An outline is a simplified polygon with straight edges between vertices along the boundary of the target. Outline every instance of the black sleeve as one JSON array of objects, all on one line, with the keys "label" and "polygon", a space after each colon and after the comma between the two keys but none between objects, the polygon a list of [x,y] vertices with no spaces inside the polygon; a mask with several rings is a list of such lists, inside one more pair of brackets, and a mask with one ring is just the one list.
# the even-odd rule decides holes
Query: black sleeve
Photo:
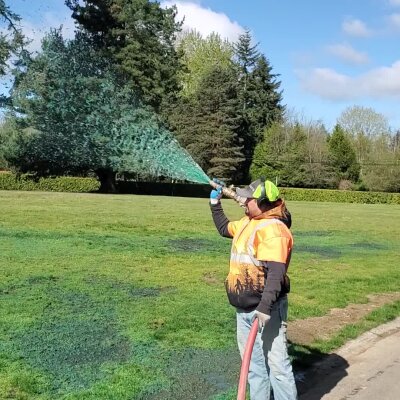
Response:
[{"label": "black sleeve", "polygon": [[224,213],[224,212],[220,203],[219,203],[215,205],[210,204],[211,211],[213,220],[216,227],[220,235],[224,237],[231,238],[233,238],[232,237],[228,230],[228,225],[230,221],[228,219]]},{"label": "black sleeve", "polygon": [[269,261],[264,268],[266,276],[267,276],[264,289],[261,300],[256,310],[269,315],[270,315],[272,306],[276,301],[281,293],[284,282],[286,270],[286,266],[284,263]]}]

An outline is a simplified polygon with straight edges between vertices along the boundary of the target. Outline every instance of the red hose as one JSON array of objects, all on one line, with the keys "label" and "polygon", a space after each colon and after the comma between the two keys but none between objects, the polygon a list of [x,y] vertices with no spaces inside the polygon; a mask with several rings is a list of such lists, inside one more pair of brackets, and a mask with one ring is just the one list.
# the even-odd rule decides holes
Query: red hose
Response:
[{"label": "red hose", "polygon": [[242,362],[239,381],[238,390],[237,400],[245,400],[246,396],[247,379],[249,368],[252,352],[254,344],[258,329],[258,319],[256,318],[253,322],[247,341],[243,357]]}]

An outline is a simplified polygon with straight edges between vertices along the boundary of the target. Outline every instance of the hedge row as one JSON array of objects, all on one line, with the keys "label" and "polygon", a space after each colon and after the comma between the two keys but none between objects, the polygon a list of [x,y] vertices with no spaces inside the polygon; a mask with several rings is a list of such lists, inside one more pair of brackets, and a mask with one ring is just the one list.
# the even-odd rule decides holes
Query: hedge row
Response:
[{"label": "hedge row", "polygon": [[349,191],[317,189],[280,188],[282,196],[287,200],[296,201],[306,201],[329,202],[357,203],[372,204],[400,204],[400,193],[371,192]]},{"label": "hedge row", "polygon": [[45,178],[35,179],[31,176],[27,175],[22,175],[18,177],[9,173],[0,173],[0,190],[10,190],[33,191],[75,192],[83,193],[97,191],[99,187],[99,182],[94,178],[70,177],[63,177]]},{"label": "hedge row", "polygon": [[[346,191],[318,189],[280,188],[281,193],[284,198],[289,201],[305,201],[328,202],[358,203],[375,204],[400,204],[400,193],[368,192]],[[121,193],[174,196],[189,197],[208,197],[210,192],[210,186],[206,185],[183,184],[177,183],[160,183],[138,182],[119,182],[118,186]]]},{"label": "hedge row", "polygon": [[[400,193],[368,192],[346,191],[318,189],[281,188],[281,193],[284,198],[289,201],[306,201],[329,202],[357,203],[372,204],[400,204]],[[98,190],[99,186],[99,182],[94,178],[63,177],[49,178],[42,178],[35,180],[30,176],[22,176],[17,178],[15,175],[8,173],[0,173],[0,190],[22,190],[29,191],[33,190],[42,191],[75,192],[93,192]],[[138,194],[187,197],[208,197],[211,188],[207,185],[201,185],[178,183],[129,182],[121,181],[117,185],[120,193],[131,194]]]}]

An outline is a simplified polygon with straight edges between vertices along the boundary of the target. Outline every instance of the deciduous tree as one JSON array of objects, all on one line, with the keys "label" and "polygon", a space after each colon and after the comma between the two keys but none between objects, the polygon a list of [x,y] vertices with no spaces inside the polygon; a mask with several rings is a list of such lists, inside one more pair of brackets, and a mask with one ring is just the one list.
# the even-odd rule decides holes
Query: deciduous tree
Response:
[{"label": "deciduous tree", "polygon": [[346,132],[350,135],[354,143],[358,162],[363,163],[368,162],[369,156],[372,149],[371,144],[371,140],[389,132],[389,127],[386,117],[369,107],[353,106],[343,111],[337,122],[342,128]]},{"label": "deciduous tree", "polygon": [[270,128],[265,130],[263,140],[256,146],[250,172],[253,180],[260,176],[264,176],[269,179],[276,180],[281,186],[314,187],[328,188],[334,186],[335,182],[333,172],[326,160],[327,151],[326,140],[326,132],[320,125],[302,124],[295,120],[291,121],[289,119],[283,123],[273,123]]},{"label": "deciduous tree", "polygon": [[227,41],[222,39],[217,33],[212,33],[205,38],[198,32],[194,30],[190,30],[182,33],[179,39],[178,51],[182,54],[182,58],[183,68],[179,74],[182,90],[181,95],[185,97],[193,96],[197,90],[201,80],[209,71],[218,66],[223,67],[232,67],[233,48],[232,44]]},{"label": "deciduous tree", "polygon": [[279,184],[282,184],[281,178],[284,165],[284,158],[286,146],[285,130],[283,125],[275,123],[265,130],[263,140],[258,143],[255,149],[250,170],[250,174],[252,181],[262,176],[263,176],[271,180],[279,180]]}]

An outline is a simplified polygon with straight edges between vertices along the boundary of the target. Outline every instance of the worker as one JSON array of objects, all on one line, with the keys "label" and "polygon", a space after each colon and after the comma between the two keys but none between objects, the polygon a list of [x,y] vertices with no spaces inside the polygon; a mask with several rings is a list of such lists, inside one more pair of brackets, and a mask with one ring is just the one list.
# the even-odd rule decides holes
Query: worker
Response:
[{"label": "worker", "polygon": [[229,221],[221,207],[222,187],[212,190],[210,196],[210,205],[214,223],[221,236],[233,239],[232,244],[229,273],[225,283],[227,293],[230,304],[236,308],[238,346],[242,358],[253,321],[258,318],[258,331],[254,346],[249,369],[248,379],[251,400],[269,400],[272,388],[275,400],[297,400],[297,392],[292,368],[287,349],[287,321],[288,301],[287,297],[290,287],[287,271],[293,246],[293,238],[290,230],[291,218],[284,201],[279,195],[279,190],[273,182],[260,178],[244,188],[236,188],[237,195],[244,199],[245,216],[237,221]]}]

